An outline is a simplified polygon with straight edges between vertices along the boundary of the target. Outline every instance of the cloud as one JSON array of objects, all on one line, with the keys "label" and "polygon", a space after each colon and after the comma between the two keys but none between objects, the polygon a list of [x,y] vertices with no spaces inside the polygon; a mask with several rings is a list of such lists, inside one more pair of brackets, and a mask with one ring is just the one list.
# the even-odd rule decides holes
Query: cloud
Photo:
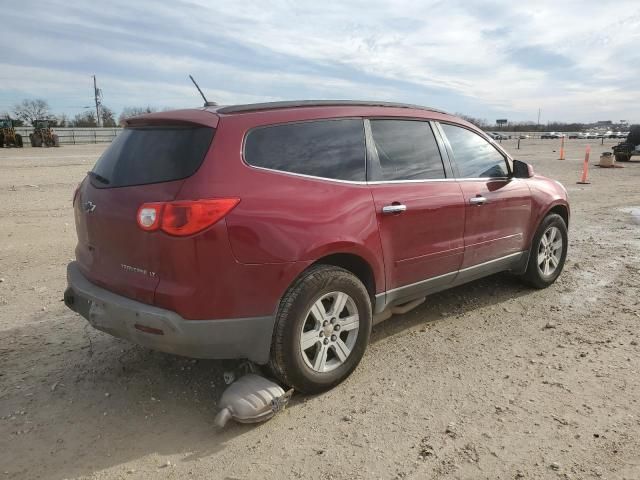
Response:
[{"label": "cloud", "polygon": [[[42,96],[68,113],[91,100],[91,74],[95,73],[105,94],[105,103],[117,110],[127,105],[189,106],[200,103],[186,76],[192,72],[212,98],[225,103],[303,98],[368,98],[420,103],[487,118],[533,119],[540,107],[544,118],[555,120],[637,119],[640,93],[636,75],[640,54],[636,46],[640,35],[640,4],[634,0],[619,0],[615,9],[597,0],[559,2],[544,0],[534,2],[408,1],[358,0],[354,2],[321,2],[282,0],[270,2],[240,2],[176,1],[166,4],[150,1],[73,4],[60,0],[44,5],[34,0],[25,0],[19,9],[6,10],[0,42],[13,48],[4,49],[0,67],[0,110],[26,96]],[[43,9],[51,13],[32,20]]]}]

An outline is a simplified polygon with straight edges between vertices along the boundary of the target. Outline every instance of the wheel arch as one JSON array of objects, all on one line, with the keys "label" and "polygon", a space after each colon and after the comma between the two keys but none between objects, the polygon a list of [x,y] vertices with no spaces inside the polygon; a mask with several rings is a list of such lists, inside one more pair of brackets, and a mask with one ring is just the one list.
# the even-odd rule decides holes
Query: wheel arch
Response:
[{"label": "wheel arch", "polygon": [[569,223],[570,214],[568,205],[562,203],[558,203],[548,209],[546,213],[541,217],[540,221],[550,214],[556,214],[560,215],[563,219],[568,229]]},{"label": "wheel arch", "polygon": [[361,256],[353,253],[334,253],[321,257],[314,262],[309,266],[320,265],[330,265],[340,267],[350,272],[358,278],[363,284],[367,290],[373,304],[375,300],[376,288],[377,283],[373,268],[367,260]]}]

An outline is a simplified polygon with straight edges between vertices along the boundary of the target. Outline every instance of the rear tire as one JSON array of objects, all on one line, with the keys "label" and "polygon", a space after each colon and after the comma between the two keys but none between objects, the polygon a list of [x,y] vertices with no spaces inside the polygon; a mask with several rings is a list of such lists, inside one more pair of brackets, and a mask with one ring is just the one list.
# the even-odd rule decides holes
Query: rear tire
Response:
[{"label": "rear tire", "polygon": [[59,147],[60,145],[59,141],[59,137],[57,134],[53,134],[55,135],[52,135],[52,143],[54,147]]},{"label": "rear tire", "polygon": [[281,300],[276,319],[272,341],[269,368],[280,381],[296,390],[307,394],[318,393],[334,387],[350,375],[362,359],[368,343],[372,324],[371,301],[367,290],[360,280],[348,271],[334,266],[318,265],[310,268],[297,279]]},{"label": "rear tire", "polygon": [[522,278],[524,282],[533,287],[540,289],[545,288],[554,283],[562,271],[566,259],[568,243],[567,227],[563,218],[557,214],[549,214],[541,222],[533,238],[527,269]]},{"label": "rear tire", "polygon": [[15,137],[15,143],[16,147],[21,148],[23,147],[23,139],[21,135],[20,134],[16,134]]},{"label": "rear tire", "polygon": [[42,138],[38,135],[32,134],[31,137],[31,141],[32,147],[41,147],[42,145]]},{"label": "rear tire", "polygon": [[0,148],[3,148],[4,146],[4,136],[1,132],[0,134]]}]

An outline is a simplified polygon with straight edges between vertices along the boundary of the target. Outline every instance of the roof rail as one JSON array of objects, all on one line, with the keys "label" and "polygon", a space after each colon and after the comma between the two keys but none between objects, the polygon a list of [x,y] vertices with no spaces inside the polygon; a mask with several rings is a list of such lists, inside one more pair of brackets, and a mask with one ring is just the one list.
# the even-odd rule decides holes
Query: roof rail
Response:
[{"label": "roof rail", "polygon": [[374,101],[340,100],[304,100],[300,101],[283,101],[234,105],[226,106],[215,109],[216,113],[226,114],[241,113],[255,111],[282,109],[302,107],[349,106],[389,107],[398,108],[417,109],[431,111],[441,113],[447,113],[443,111],[433,108],[416,105],[392,102]]}]

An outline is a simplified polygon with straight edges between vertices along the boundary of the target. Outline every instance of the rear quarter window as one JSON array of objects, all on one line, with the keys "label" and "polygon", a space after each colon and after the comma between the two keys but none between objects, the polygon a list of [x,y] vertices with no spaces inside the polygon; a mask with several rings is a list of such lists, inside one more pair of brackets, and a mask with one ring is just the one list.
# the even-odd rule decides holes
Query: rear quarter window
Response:
[{"label": "rear quarter window", "polygon": [[214,136],[214,129],[208,127],[186,126],[127,127],[118,135],[97,162],[92,171],[91,180],[94,187],[103,188],[130,186],[173,181],[186,178],[194,174],[202,163]]},{"label": "rear quarter window", "polygon": [[362,119],[338,119],[306,122],[259,127],[249,132],[246,138],[244,152],[245,161],[251,166],[324,178],[352,181],[365,181],[365,147],[364,124]]}]

